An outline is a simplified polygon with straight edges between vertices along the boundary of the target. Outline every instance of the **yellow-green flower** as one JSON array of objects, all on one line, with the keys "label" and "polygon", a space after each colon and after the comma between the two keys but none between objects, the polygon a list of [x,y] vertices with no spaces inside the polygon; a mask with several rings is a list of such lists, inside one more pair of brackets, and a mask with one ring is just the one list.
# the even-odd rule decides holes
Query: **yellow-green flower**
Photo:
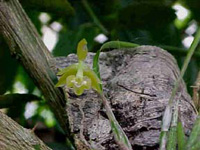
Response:
[{"label": "yellow-green flower", "polygon": [[100,81],[96,74],[95,75],[94,71],[89,68],[83,61],[86,58],[87,54],[87,43],[85,39],[82,39],[78,44],[77,49],[77,53],[79,61],[78,63],[74,64],[71,65],[59,71],[57,75],[61,76],[57,84],[56,83],[56,87],[59,87],[65,85],[69,88],[72,88],[75,94],[77,95],[81,95],[84,91],[86,89],[93,89],[100,93],[101,93]]},{"label": "yellow-green flower", "polygon": [[67,77],[66,83],[67,87],[72,88],[73,88],[75,94],[77,95],[81,95],[83,93],[84,89],[90,89],[91,87],[91,79],[86,76],[83,76],[83,78],[78,78],[74,75],[71,75]]}]

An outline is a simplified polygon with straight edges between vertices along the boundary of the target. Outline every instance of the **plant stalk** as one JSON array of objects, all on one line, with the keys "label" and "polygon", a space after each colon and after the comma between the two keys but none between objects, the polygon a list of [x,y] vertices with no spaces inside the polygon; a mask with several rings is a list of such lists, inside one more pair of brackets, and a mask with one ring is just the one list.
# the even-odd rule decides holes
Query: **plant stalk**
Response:
[{"label": "plant stalk", "polygon": [[132,150],[132,147],[129,141],[129,140],[121,127],[116,119],[108,102],[104,95],[101,92],[100,96],[104,107],[106,111],[106,113],[109,119],[111,126],[115,139],[116,142],[119,146],[121,150]]}]

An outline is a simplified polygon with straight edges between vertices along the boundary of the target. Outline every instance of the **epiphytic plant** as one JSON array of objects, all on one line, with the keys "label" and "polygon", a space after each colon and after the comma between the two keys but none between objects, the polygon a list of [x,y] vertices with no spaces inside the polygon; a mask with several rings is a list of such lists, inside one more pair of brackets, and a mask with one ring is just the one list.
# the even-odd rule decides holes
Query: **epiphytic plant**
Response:
[{"label": "epiphytic plant", "polygon": [[88,50],[87,49],[87,41],[84,39],[78,43],[77,49],[78,63],[74,64],[71,65],[60,71],[59,71],[57,75],[61,76],[58,83],[57,82],[56,87],[62,86],[65,85],[69,88],[73,88],[74,93],[77,95],[81,95],[84,91],[86,88],[86,90],[91,89],[91,88],[95,90],[99,93],[101,93],[100,82],[100,81],[96,74],[83,62],[85,59],[87,55]]},{"label": "epiphytic plant", "polygon": [[[87,66],[84,62],[86,58],[88,52],[87,45],[87,41],[84,39],[78,43],[77,49],[78,63],[73,64],[65,68],[58,72],[57,76],[61,76],[57,84],[56,83],[56,87],[67,86],[68,88],[72,88],[75,94],[77,95],[81,95],[84,91],[84,90],[93,89],[99,94],[102,101],[102,103],[106,111],[106,113],[109,119],[112,131],[113,131],[116,143],[119,145],[120,149],[125,150],[132,150],[131,144],[130,143],[126,135],[116,119],[108,102],[103,93],[102,87],[100,79],[96,73]],[[98,57],[99,53],[98,51],[98,55],[95,55]],[[99,58],[95,58],[93,59],[97,59]]]}]

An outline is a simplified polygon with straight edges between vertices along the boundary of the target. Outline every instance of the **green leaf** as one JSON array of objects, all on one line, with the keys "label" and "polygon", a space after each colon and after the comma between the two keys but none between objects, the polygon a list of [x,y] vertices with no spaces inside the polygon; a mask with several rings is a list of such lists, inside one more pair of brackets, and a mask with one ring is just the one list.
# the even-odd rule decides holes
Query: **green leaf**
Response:
[{"label": "green leaf", "polygon": [[176,130],[177,132],[176,125],[175,127],[171,127],[169,132],[167,146],[167,150],[176,150],[177,135]]},{"label": "green leaf", "polygon": [[100,49],[101,51],[107,49],[113,49],[128,48],[134,48],[139,46],[139,45],[134,43],[121,41],[109,41],[111,42],[106,42],[106,43],[102,45]]},{"label": "green leaf", "polygon": [[174,107],[174,109],[172,118],[171,125],[167,141],[167,150],[176,150],[177,140],[177,131],[178,117],[178,113],[179,99],[175,102]]},{"label": "green leaf", "polygon": [[200,116],[198,116],[195,122],[191,133],[188,140],[186,147],[186,149],[190,149],[195,143],[199,143],[200,133]]},{"label": "green leaf", "polygon": [[100,78],[99,67],[99,58],[100,52],[106,49],[113,49],[128,48],[134,48],[140,46],[137,44],[128,42],[118,41],[109,41],[111,42],[107,42],[101,46],[100,50],[98,50],[94,57],[93,62],[93,69],[95,73],[96,73],[99,78]]},{"label": "green leaf", "polygon": [[115,126],[115,122],[111,120],[110,122],[112,130],[113,131],[117,138],[118,139],[120,139],[120,134],[116,125]]},{"label": "green leaf", "polygon": [[160,135],[159,146],[160,150],[163,150],[167,148],[165,146],[167,142],[167,137],[168,131],[161,131]]},{"label": "green leaf", "polygon": [[100,50],[98,50],[95,55],[93,59],[93,70],[98,76],[100,79],[99,67],[98,62],[99,60]]},{"label": "green leaf", "polygon": [[178,146],[178,150],[184,150],[186,142],[184,131],[183,127],[181,122],[179,120],[177,127],[177,138]]},{"label": "green leaf", "polygon": [[85,60],[85,59],[87,56],[88,51],[87,47],[87,43],[86,39],[82,39],[78,44],[77,48],[77,52],[78,60],[82,60],[81,61]]}]

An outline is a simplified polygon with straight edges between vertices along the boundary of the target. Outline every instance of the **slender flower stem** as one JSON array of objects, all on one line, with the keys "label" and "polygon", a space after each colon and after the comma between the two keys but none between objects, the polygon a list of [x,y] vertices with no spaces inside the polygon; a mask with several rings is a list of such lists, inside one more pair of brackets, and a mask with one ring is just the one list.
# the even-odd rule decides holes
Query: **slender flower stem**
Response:
[{"label": "slender flower stem", "polygon": [[126,135],[116,119],[109,104],[107,100],[103,94],[102,92],[101,94],[99,94],[101,98],[103,105],[106,110],[106,113],[109,119],[111,126],[115,139],[116,142],[119,146],[121,150],[132,150],[132,147]]}]

